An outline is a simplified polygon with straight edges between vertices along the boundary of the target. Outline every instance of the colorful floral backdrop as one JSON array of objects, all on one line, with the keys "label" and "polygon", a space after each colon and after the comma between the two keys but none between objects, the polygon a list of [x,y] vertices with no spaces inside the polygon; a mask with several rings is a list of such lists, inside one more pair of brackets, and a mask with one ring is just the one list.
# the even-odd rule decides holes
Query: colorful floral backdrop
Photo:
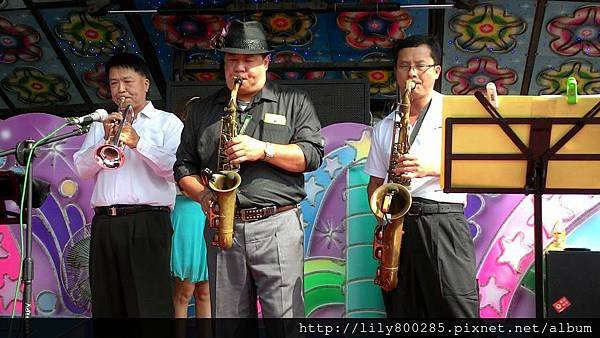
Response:
[{"label": "colorful floral backdrop", "polygon": [[[150,14],[90,16],[84,8],[41,5],[34,16],[21,1],[10,2],[0,16],[0,115],[11,113],[11,105],[25,113],[0,122],[0,149],[7,149],[27,137],[38,139],[62,121],[54,115],[32,113],[38,106],[63,117],[67,108],[75,106],[82,113],[90,111],[89,104],[105,108],[109,96],[103,64],[114,53],[125,50],[157,60],[149,98],[165,103],[165,92],[160,87],[160,79],[173,80],[178,73],[173,67],[182,58],[185,70],[181,79],[202,81],[220,79],[219,71],[194,70],[194,66],[217,65],[220,57],[210,47],[210,41],[232,16],[206,15],[159,16]],[[596,2],[548,1],[542,17],[539,37],[533,36],[537,0],[510,1],[482,1],[471,10],[446,10],[440,40],[444,47],[442,89],[443,94],[471,94],[493,80],[500,94],[563,94],[567,77],[577,77],[579,94],[600,94],[600,7]],[[368,178],[362,171],[370,140],[368,126],[353,124],[334,124],[323,129],[327,142],[326,157],[320,170],[306,175],[307,199],[302,203],[306,228],[306,310],[308,316],[382,317],[383,309],[379,292],[370,279],[376,266],[371,256],[373,221],[364,197]],[[52,191],[46,202],[34,216],[35,314],[39,316],[89,316],[89,288],[87,284],[87,253],[91,212],[88,205],[93,182],[80,180],[74,172],[70,158],[81,142],[81,136],[44,148],[35,163],[35,176],[52,182]],[[431,18],[428,10],[400,10],[393,12],[268,13],[237,16],[263,22],[274,50],[272,57],[275,63],[303,64],[313,62],[389,62],[390,39],[427,32]],[[532,198],[518,195],[474,195],[470,195],[467,210],[476,247],[481,298],[481,315],[487,317],[521,317],[534,315],[532,259],[533,255]],[[545,236],[548,240],[558,218],[568,227],[567,245],[596,249],[600,220],[596,196],[546,196]],[[373,103],[394,96],[395,86],[391,70],[300,70],[292,68],[270,72],[270,79],[369,78]],[[16,225],[0,225],[0,314],[10,313],[18,270],[19,233]],[[182,1],[135,0],[136,8],[156,8],[158,3],[175,9]],[[191,6],[226,5],[231,1],[208,1],[184,1]],[[0,170],[18,169],[11,157],[0,160]],[[533,63],[526,64],[531,42],[539,38]],[[531,80],[525,84],[524,73],[532,69]],[[409,4],[427,1],[394,1]],[[149,45],[153,54],[143,54]]]},{"label": "colorful floral backdrop", "polygon": [[[399,9],[395,11],[346,12],[336,11],[314,13],[289,11],[239,14],[234,15],[193,13],[177,15],[141,14],[111,14],[92,17],[85,8],[34,0],[35,10],[30,10],[21,2],[9,2],[7,8],[11,11],[0,11],[0,89],[0,116],[28,111],[35,107],[62,116],[90,111],[92,107],[107,105],[108,94],[103,65],[114,52],[127,51],[143,55],[153,66],[153,84],[150,97],[165,104],[167,81],[175,79],[201,81],[221,79],[218,67],[220,55],[211,48],[211,40],[224,29],[228,20],[234,18],[259,20],[263,23],[274,51],[273,62],[289,64],[290,68],[273,70],[268,77],[272,79],[323,79],[367,78],[370,82],[374,110],[381,109],[378,102],[394,98],[395,88],[389,53],[392,39],[400,39],[408,35],[428,33],[431,20],[439,20],[426,9]],[[449,94],[469,94],[484,87],[487,82],[494,82],[500,94],[520,94],[539,95],[564,93],[566,78],[575,76],[580,94],[600,93],[600,72],[597,60],[600,56],[600,7],[596,2],[549,1],[541,13],[539,36],[535,36],[534,21],[538,7],[536,0],[511,1],[505,0],[480,1],[473,9],[448,9],[443,11],[444,25],[436,33],[444,47],[442,92]],[[224,8],[234,3],[227,0],[160,0],[133,0],[133,6],[138,9],[182,9],[210,7]],[[342,69],[294,69],[294,64],[304,65],[317,62],[331,65],[344,62],[375,63],[389,66],[374,70]],[[411,5],[429,3],[425,0],[367,0],[339,1],[331,0],[326,3],[361,3],[365,6],[389,2]],[[114,3],[109,9],[120,10],[122,6]],[[252,0],[247,3],[258,4],[268,1]],[[282,1],[306,3],[310,1]],[[536,56],[528,59],[530,52]]]}]

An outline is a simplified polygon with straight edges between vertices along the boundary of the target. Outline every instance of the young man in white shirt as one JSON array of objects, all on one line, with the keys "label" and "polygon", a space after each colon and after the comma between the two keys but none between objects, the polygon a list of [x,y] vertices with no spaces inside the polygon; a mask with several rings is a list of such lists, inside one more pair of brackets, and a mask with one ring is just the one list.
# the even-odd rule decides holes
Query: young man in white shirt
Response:
[{"label": "young man in white shirt", "polygon": [[[414,83],[410,98],[409,137],[412,142],[409,153],[397,158],[398,167],[392,169],[398,175],[411,180],[411,194],[413,201],[410,209],[404,217],[404,233],[401,246],[397,287],[389,292],[382,290],[388,318],[470,318],[479,316],[479,306],[474,247],[463,211],[466,194],[446,194],[441,189],[439,179],[441,166],[442,118],[442,95],[433,89],[435,82],[441,74],[441,53],[439,45],[433,38],[425,36],[412,36],[396,42],[394,49],[395,73],[400,93],[404,93],[407,79]],[[386,181],[390,158],[395,111],[374,126],[370,151],[364,171],[370,175],[368,194],[370,199],[376,189]]]}]

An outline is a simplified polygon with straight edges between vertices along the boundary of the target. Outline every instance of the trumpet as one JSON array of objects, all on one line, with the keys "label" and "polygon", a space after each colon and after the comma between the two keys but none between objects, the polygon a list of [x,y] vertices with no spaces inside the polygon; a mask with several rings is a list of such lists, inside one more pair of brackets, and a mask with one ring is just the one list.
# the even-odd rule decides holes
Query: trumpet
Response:
[{"label": "trumpet", "polygon": [[125,162],[124,143],[119,141],[119,137],[126,122],[133,123],[134,112],[132,106],[130,105],[125,106],[125,97],[121,97],[118,111],[121,113],[122,118],[118,124],[112,127],[108,138],[105,144],[97,148],[95,156],[96,161],[101,168],[106,169],[117,169],[123,166]]}]

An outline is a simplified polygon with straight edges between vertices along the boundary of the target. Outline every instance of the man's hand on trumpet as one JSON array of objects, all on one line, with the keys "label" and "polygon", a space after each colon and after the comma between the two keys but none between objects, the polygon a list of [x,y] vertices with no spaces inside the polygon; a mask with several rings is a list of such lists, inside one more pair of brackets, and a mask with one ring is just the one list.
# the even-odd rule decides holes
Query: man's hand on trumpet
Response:
[{"label": "man's hand on trumpet", "polygon": [[131,124],[127,123],[123,126],[121,133],[118,139],[132,149],[136,148],[140,138],[139,136]]},{"label": "man's hand on trumpet", "polygon": [[113,112],[103,121],[103,125],[105,133],[104,139],[108,141],[113,141],[110,139],[112,135],[115,135],[118,130],[119,122],[121,121],[122,117],[123,116],[119,113],[117,112]]}]

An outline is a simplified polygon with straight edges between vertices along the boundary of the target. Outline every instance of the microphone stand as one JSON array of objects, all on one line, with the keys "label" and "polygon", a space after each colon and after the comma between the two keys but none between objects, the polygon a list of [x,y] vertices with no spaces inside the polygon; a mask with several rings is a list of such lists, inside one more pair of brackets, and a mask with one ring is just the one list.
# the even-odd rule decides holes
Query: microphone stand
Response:
[{"label": "microphone stand", "polygon": [[[33,166],[30,164],[27,174],[27,199],[26,214],[27,218],[25,226],[25,242],[22,250],[23,260],[22,275],[21,279],[23,284],[22,303],[22,319],[29,319],[31,316],[32,294],[31,291],[34,267],[33,260],[31,255],[32,237],[32,224]],[[6,151],[0,152],[0,158],[14,154],[17,161],[21,166],[26,166],[28,156],[35,142],[32,138],[17,143],[16,148]],[[38,146],[56,142],[70,137],[82,135],[88,132],[90,127],[87,125],[85,126],[79,126],[76,130],[50,138],[39,144]],[[32,161],[35,156],[35,152],[32,157]]]}]

